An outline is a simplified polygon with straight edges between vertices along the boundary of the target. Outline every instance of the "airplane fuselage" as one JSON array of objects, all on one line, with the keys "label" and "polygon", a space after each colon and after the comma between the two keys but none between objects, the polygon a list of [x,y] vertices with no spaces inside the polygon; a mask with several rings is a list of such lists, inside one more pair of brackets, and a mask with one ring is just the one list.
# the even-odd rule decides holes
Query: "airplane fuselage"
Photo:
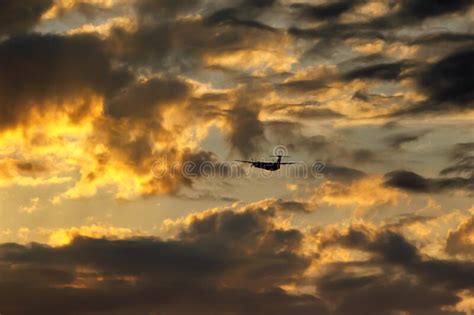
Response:
[{"label": "airplane fuselage", "polygon": [[251,164],[253,167],[260,168],[266,170],[273,171],[278,171],[276,170],[280,169],[280,163],[278,162],[254,162]]}]

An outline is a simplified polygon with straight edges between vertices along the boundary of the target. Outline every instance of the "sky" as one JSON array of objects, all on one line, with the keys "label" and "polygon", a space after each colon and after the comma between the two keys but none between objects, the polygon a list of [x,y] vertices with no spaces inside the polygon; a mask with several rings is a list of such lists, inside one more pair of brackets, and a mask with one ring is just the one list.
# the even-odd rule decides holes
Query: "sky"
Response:
[{"label": "sky", "polygon": [[[129,314],[306,315],[473,315],[474,305],[474,3],[468,0],[47,0],[1,0],[0,9],[0,314]],[[271,155],[289,155],[285,162],[297,162],[274,172],[263,171],[235,160],[272,161]]]}]

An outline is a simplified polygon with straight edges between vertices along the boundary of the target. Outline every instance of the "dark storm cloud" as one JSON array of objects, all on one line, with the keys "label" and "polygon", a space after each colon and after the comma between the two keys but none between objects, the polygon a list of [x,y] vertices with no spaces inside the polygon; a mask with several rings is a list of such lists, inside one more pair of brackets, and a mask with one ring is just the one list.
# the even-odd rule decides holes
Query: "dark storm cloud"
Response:
[{"label": "dark storm cloud", "polygon": [[[408,76],[409,74],[405,72],[411,69],[414,65],[406,61],[399,61],[397,62],[371,64],[362,66],[348,71],[339,75],[326,75],[312,79],[295,80],[286,82],[278,85],[276,85],[288,91],[297,92],[314,92],[331,87],[331,83],[340,81],[347,82],[358,80],[365,80],[396,81]],[[353,96],[364,101],[369,101],[368,95],[365,95],[361,92]]]},{"label": "dark storm cloud", "polygon": [[[337,307],[334,314],[341,315],[347,315],[351,314],[360,315],[386,315],[407,313],[421,315],[462,315],[465,313],[445,311],[441,311],[441,308],[446,305],[454,305],[461,300],[455,294],[426,285],[413,283],[410,279],[396,279],[392,276],[380,274],[364,276],[334,270],[317,281],[324,299],[338,301]],[[344,268],[339,265],[339,269]]]},{"label": "dark storm cloud", "polygon": [[[421,23],[428,18],[441,16],[445,14],[460,13],[466,12],[472,4],[471,0],[453,1],[449,1],[439,0],[431,2],[420,0],[413,1],[408,0],[404,1],[394,2],[388,3],[393,12],[362,22],[344,23],[333,20],[342,13],[348,12],[353,9],[354,4],[361,3],[345,1],[334,2],[321,6],[316,6],[316,14],[323,18],[327,18],[328,22],[313,28],[305,28],[298,26],[298,22],[289,29],[289,33],[299,38],[314,39],[320,40],[311,49],[307,51],[306,56],[310,58],[319,57],[330,58],[337,49],[348,39],[379,40],[387,42],[395,42],[399,40],[394,34],[397,29],[416,25]],[[447,39],[450,36],[440,36]],[[307,11],[308,16],[311,12]],[[305,6],[309,9],[311,6]],[[454,39],[455,35],[450,38]],[[461,39],[459,36],[456,40]]]},{"label": "dark storm cloud", "polygon": [[423,19],[434,16],[457,12],[462,12],[472,6],[472,1],[468,0],[451,1],[441,0],[436,0],[428,2],[421,0],[402,0],[400,3],[400,9],[397,14],[401,17],[406,18]]},{"label": "dark storm cloud", "polygon": [[381,17],[374,18],[365,25],[370,28],[393,29],[400,28],[409,25],[422,23],[421,22],[428,18],[441,16],[446,14],[459,13],[463,13],[472,5],[472,1],[468,0],[453,1],[437,0],[428,2],[421,0],[403,0],[398,3],[398,8],[394,13],[390,13]]},{"label": "dark storm cloud", "polygon": [[[224,55],[229,52],[245,49],[253,49],[269,40],[268,36],[276,34],[267,31],[273,29],[258,21],[258,17],[270,7],[274,1],[263,0],[259,1],[234,1],[230,7],[221,8],[221,6],[196,0],[184,0],[176,1],[162,0],[158,1],[140,0],[135,6],[139,24],[137,30],[129,31],[118,27],[114,29],[109,40],[110,44],[113,49],[123,61],[137,67],[148,67],[170,73],[180,73],[199,69],[203,66],[203,59],[209,55]],[[191,13],[201,15],[201,17],[190,19],[183,19],[177,17]]]},{"label": "dark storm cloud", "polygon": [[[474,265],[471,261],[449,260],[444,260],[426,257],[420,253],[416,246],[397,233],[386,229],[375,230],[362,226],[348,228],[346,232],[331,234],[321,244],[322,248],[333,247],[339,247],[363,251],[371,256],[368,261],[361,262],[335,263],[327,269],[327,272],[317,279],[317,286],[323,299],[333,301],[336,307],[335,314],[391,314],[402,311],[419,314],[459,314],[455,312],[441,312],[442,306],[454,305],[461,301],[456,292],[466,289],[470,289],[474,284],[472,277],[474,270]],[[361,270],[361,275],[350,270],[355,269]]]},{"label": "dark storm cloud", "polygon": [[[19,269],[2,268],[1,292],[9,292],[8,299],[2,293],[0,300],[3,310],[13,314],[33,314],[39,310],[67,314],[87,313],[92,314],[146,313],[157,311],[173,314],[205,313],[226,314],[253,314],[272,313],[285,314],[328,313],[322,303],[315,295],[290,295],[278,288],[279,285],[297,280],[309,266],[310,258],[297,253],[304,236],[297,230],[276,228],[272,222],[275,211],[255,207],[242,212],[224,211],[196,219],[174,240],[165,241],[153,238],[143,238],[120,240],[77,238],[69,245],[57,248],[36,244],[26,246],[7,244],[0,246],[0,260],[4,263],[17,265]],[[87,283],[86,287],[75,287],[80,283]]]},{"label": "dark storm cloud", "polygon": [[177,15],[187,13],[199,8],[199,6],[203,2],[200,0],[138,0],[135,4],[135,9],[140,18],[145,20],[149,19],[168,18],[175,18]]},{"label": "dark storm cloud", "polygon": [[233,148],[237,149],[238,151],[243,157],[248,158],[253,154],[260,152],[260,143],[265,140],[264,129],[264,124],[259,119],[259,115],[258,106],[238,105],[227,112],[228,116],[227,117],[231,130],[228,136],[229,141]]},{"label": "dark storm cloud", "polygon": [[459,314],[455,312],[441,312],[442,306],[453,306],[460,301],[458,293],[473,286],[474,265],[470,262],[457,260],[441,260],[423,256],[414,245],[399,234],[389,230],[374,230],[364,227],[351,227],[348,231],[330,234],[318,244],[322,252],[334,246],[362,251],[369,255],[369,260],[343,263],[330,263],[323,268],[314,283],[318,296],[299,293],[290,294],[277,287],[285,283],[298,282],[309,284],[302,276],[312,259],[299,253],[304,235],[299,230],[278,228],[272,223],[277,211],[291,211],[294,206],[284,201],[276,201],[265,206],[266,210],[255,204],[240,212],[226,210],[195,219],[173,241],[154,238],[139,238],[120,240],[94,239],[78,237],[71,244],[55,248],[35,243],[30,245],[4,244],[0,246],[0,256],[2,275],[0,282],[0,305],[10,314],[34,314],[39,310],[64,314],[107,314],[163,312],[174,315],[191,313],[240,314],[319,314],[324,315],[377,314],[386,315],[402,311],[419,314]]},{"label": "dark storm cloud", "polygon": [[106,105],[107,114],[115,118],[136,117],[140,117],[145,118],[154,116],[156,108],[162,105],[167,105],[183,101],[190,97],[191,89],[185,82],[174,78],[162,78],[158,79],[152,79],[148,81],[130,86],[112,99]]},{"label": "dark storm cloud", "polygon": [[251,6],[259,8],[266,8],[270,7],[274,5],[279,1],[277,0],[244,0],[243,3],[249,6]]},{"label": "dark storm cloud", "polygon": [[421,77],[419,81],[420,87],[427,92],[431,100],[437,104],[444,104],[448,103],[457,104],[460,108],[470,106],[474,97],[474,49],[457,52],[442,59],[430,67]]},{"label": "dark storm cloud", "polygon": [[301,3],[292,4],[291,8],[298,10],[301,16],[319,21],[329,19],[333,19],[338,17],[342,14],[350,10],[355,6],[364,1],[336,1],[323,4],[319,5],[312,5]]},{"label": "dark storm cloud", "polygon": [[417,80],[418,86],[428,97],[426,101],[416,104],[410,108],[395,113],[394,116],[424,113],[433,113],[445,111],[462,111],[472,109],[474,97],[474,50],[469,49],[458,51],[445,57],[433,64],[428,66],[426,70],[422,72]]},{"label": "dark storm cloud", "polygon": [[445,43],[459,43],[470,42],[474,41],[474,34],[466,33],[456,33],[450,32],[452,33],[441,33],[425,35],[420,36],[412,41],[411,40],[411,44],[416,44],[427,45]]},{"label": "dark storm cloud", "polygon": [[[71,244],[55,248],[35,243],[30,245],[4,244],[0,246],[0,268],[2,272],[0,283],[0,304],[10,314],[35,314],[39,310],[64,314],[108,314],[164,312],[174,315],[194,313],[235,314],[300,314],[345,315],[354,314],[387,315],[402,311],[417,314],[461,315],[455,312],[441,311],[444,306],[453,306],[460,302],[459,293],[473,286],[474,264],[469,261],[436,259],[422,255],[416,246],[401,235],[388,229],[375,229],[363,226],[351,227],[346,231],[325,234],[319,243],[318,253],[337,247],[362,251],[368,255],[368,260],[325,264],[312,283],[303,276],[313,259],[300,253],[304,236],[299,230],[277,228],[273,221],[278,211],[293,211],[294,206],[286,201],[277,200],[263,205],[253,204],[238,212],[226,210],[196,218],[174,239],[136,238],[121,240],[94,239],[77,237]],[[314,287],[319,295],[286,292],[278,287],[287,283],[299,283]]]},{"label": "dark storm cloud", "polygon": [[130,31],[119,28],[114,29],[108,41],[111,48],[123,62],[135,67],[146,67],[168,73],[181,73],[201,69],[206,66],[204,60],[207,56],[223,56],[229,53],[247,49],[252,50],[263,47],[265,43],[272,43],[285,34],[278,32],[268,32],[266,28],[253,25],[249,28],[249,22],[227,25],[206,22],[206,19],[197,18],[191,19],[154,20],[150,23],[140,24],[136,30]]},{"label": "dark storm cloud", "polygon": [[53,6],[53,0],[24,0],[20,1],[14,0],[4,0],[0,2],[0,36],[18,33],[26,32],[30,30],[39,22],[42,15],[44,13]]},{"label": "dark storm cloud", "polygon": [[347,81],[351,81],[357,79],[365,79],[388,80],[395,80],[399,79],[402,73],[406,69],[410,66],[405,62],[401,61],[401,62],[388,63],[371,65],[361,68],[353,70],[343,75],[343,79]]},{"label": "dark storm cloud", "polygon": [[[48,111],[64,110],[64,104],[69,98],[82,96],[83,93],[93,92],[106,97],[111,96],[132,79],[131,75],[126,71],[114,68],[101,40],[92,35],[83,35],[69,36],[33,34],[12,38],[0,43],[0,66],[2,70],[0,74],[0,128],[13,126],[21,122],[25,122],[33,109],[42,114]],[[82,107],[69,109],[69,116],[74,120],[78,120],[88,113],[88,105],[85,101]]]},{"label": "dark storm cloud", "polygon": [[419,193],[436,193],[454,191],[459,191],[474,192],[474,178],[453,177],[449,178],[425,178],[413,172],[401,170],[392,172],[385,175],[385,186],[396,188],[410,192]]},{"label": "dark storm cloud", "polygon": [[[130,32],[120,28],[114,29],[109,39],[109,43],[120,59],[129,64],[139,67],[149,67],[166,70],[176,68],[179,72],[183,69],[193,68],[200,64],[200,59],[205,49],[211,44],[209,38],[203,30],[200,22],[192,21],[173,21],[168,23],[162,24],[141,25],[136,31]],[[194,34],[192,40],[189,34]]]}]

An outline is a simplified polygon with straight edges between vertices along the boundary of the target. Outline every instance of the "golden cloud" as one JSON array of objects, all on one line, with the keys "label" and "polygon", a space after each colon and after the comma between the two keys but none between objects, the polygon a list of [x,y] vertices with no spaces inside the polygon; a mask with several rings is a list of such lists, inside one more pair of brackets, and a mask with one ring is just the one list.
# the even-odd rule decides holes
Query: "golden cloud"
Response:
[{"label": "golden cloud", "polygon": [[406,195],[394,189],[384,187],[383,182],[383,176],[377,175],[371,175],[348,184],[334,181],[324,181],[315,191],[312,200],[315,203],[323,203],[335,206],[354,206],[354,214],[360,215],[373,206],[386,204],[397,205],[400,199],[405,197]]},{"label": "golden cloud", "polygon": [[131,228],[118,227],[107,225],[94,224],[92,225],[88,225],[76,227],[53,229],[41,229],[39,233],[48,237],[47,245],[56,247],[70,244],[76,237],[81,236],[91,238],[124,239],[133,237],[148,236],[150,235],[145,232],[129,229]]}]

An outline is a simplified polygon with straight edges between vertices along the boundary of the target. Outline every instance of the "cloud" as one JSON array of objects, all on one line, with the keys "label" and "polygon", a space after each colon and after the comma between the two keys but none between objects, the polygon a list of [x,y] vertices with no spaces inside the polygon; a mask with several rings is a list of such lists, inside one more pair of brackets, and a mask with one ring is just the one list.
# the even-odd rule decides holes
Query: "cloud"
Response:
[{"label": "cloud", "polygon": [[273,120],[265,122],[265,129],[268,134],[268,138],[273,139],[273,141],[286,146],[290,152],[297,151],[307,151],[314,159],[314,154],[320,154],[324,153],[328,155],[333,152],[339,150],[334,145],[330,139],[322,135],[317,135],[307,136],[303,134],[304,126],[302,123],[288,120]]},{"label": "cloud", "polygon": [[128,228],[94,224],[92,225],[88,225],[77,227],[53,229],[41,229],[40,234],[45,234],[48,238],[47,245],[54,247],[59,247],[71,244],[75,238],[84,237],[94,239],[102,239],[106,238],[110,240],[124,239],[143,236],[144,238],[148,234]]},{"label": "cloud", "polygon": [[418,44],[427,45],[434,44],[451,43],[455,43],[459,42],[464,43],[468,43],[474,41],[474,34],[466,33],[444,32],[439,33],[423,35],[414,39],[411,44]]},{"label": "cloud", "polygon": [[207,17],[206,16],[205,22],[207,25],[211,25],[213,26],[218,25],[222,26],[227,25],[240,26],[249,28],[253,28],[266,31],[274,31],[274,28],[271,27],[255,20],[248,19],[244,17],[240,18],[239,17],[241,14],[238,9],[232,8],[227,8],[218,11]]},{"label": "cloud", "polygon": [[464,191],[470,194],[474,189],[474,178],[453,177],[449,178],[425,178],[413,172],[403,170],[387,173],[385,176],[385,186],[396,188],[406,191],[416,193],[435,193],[459,191]]},{"label": "cloud", "polygon": [[454,229],[449,231],[448,237],[446,241],[446,246],[445,248],[447,253],[454,256],[458,255],[462,257],[473,257],[474,253],[474,215],[466,218]]},{"label": "cloud", "polygon": [[0,2],[0,36],[26,32],[30,30],[40,22],[42,16],[53,4],[53,0],[26,0],[24,1],[6,0]]},{"label": "cloud", "polygon": [[251,0],[246,0],[242,1],[234,1],[236,5],[217,10],[205,17],[204,23],[207,25],[212,25],[223,26],[227,25],[236,26],[242,26],[242,27],[259,29],[265,31],[274,31],[275,29],[257,20],[263,13],[272,7],[278,1],[274,0],[259,0],[255,1]]},{"label": "cloud", "polygon": [[441,15],[466,12],[472,4],[472,2],[468,0],[464,0],[456,2],[446,2],[442,0],[436,0],[428,4],[422,0],[416,0],[412,1],[408,0],[404,0],[399,2],[396,6],[396,11],[370,20],[367,24],[371,27],[377,27],[389,29],[401,27],[412,24],[418,24],[429,18],[443,16]]},{"label": "cloud", "polygon": [[408,19],[413,18],[421,19],[425,18],[444,14],[451,13],[458,11],[462,12],[464,10],[468,9],[472,4],[472,2],[468,0],[464,0],[453,2],[448,2],[441,0],[436,0],[428,4],[422,0],[415,0],[413,1],[405,0],[401,2],[400,7],[398,14],[400,17]]},{"label": "cloud", "polygon": [[[323,298],[330,301],[334,304],[335,314],[392,314],[396,312],[407,312],[419,314],[461,314],[453,310],[454,306],[462,300],[456,293],[472,285],[471,281],[464,278],[474,270],[474,266],[471,261],[442,260],[421,255],[415,245],[407,240],[401,235],[390,230],[376,229],[364,225],[353,226],[344,231],[328,234],[326,239],[321,243],[321,248],[336,247],[362,251],[370,255],[367,261],[354,261],[333,263],[317,280],[317,285]],[[451,304],[452,313],[446,309]],[[373,303],[372,298],[376,298],[378,303]],[[409,294],[399,293],[402,291]]]},{"label": "cloud", "polygon": [[61,169],[54,169],[52,164],[47,161],[14,159],[12,158],[0,159],[0,186],[3,187],[16,186],[14,185],[23,186],[33,186],[60,184],[71,181],[71,177],[67,176],[62,176]]},{"label": "cloud", "polygon": [[383,186],[383,177],[374,175],[359,175],[354,178],[350,178],[350,181],[346,179],[345,181],[337,178],[325,181],[315,190],[312,199],[316,204],[325,204],[337,206],[352,206],[358,215],[373,207],[378,207],[389,204],[394,205],[398,204],[399,200],[405,195],[389,188]]},{"label": "cloud", "polygon": [[394,150],[400,150],[404,144],[415,142],[417,141],[427,133],[427,131],[423,131],[425,132],[407,133],[401,133],[390,136],[384,139],[387,142],[388,146]]},{"label": "cloud", "polygon": [[312,5],[301,3],[292,4],[291,8],[299,10],[301,16],[318,21],[323,21],[337,18],[344,13],[354,8],[355,6],[364,1],[337,1],[316,5]]},{"label": "cloud", "polygon": [[325,108],[317,108],[306,107],[299,109],[289,108],[286,113],[290,116],[296,117],[302,119],[323,119],[321,120],[329,119],[344,118],[344,115],[335,111],[331,109]]},{"label": "cloud", "polygon": [[356,149],[356,150],[350,153],[350,157],[353,163],[359,164],[376,163],[380,163],[379,156],[378,158],[379,154],[378,153],[371,150],[365,149]]},{"label": "cloud", "polygon": [[472,73],[472,63],[474,60],[474,50],[466,50],[457,52],[444,58],[433,65],[421,76],[419,83],[422,89],[426,91],[430,97],[432,101],[441,104],[448,102],[461,106],[468,106],[473,97],[474,89]]},{"label": "cloud", "polygon": [[[306,236],[299,229],[278,227],[275,222],[278,210],[269,205],[276,203],[285,207],[285,203],[275,200],[267,200],[233,210],[208,211],[188,218],[175,238],[164,240],[154,237],[132,236],[129,230],[114,230],[96,226],[64,230],[67,236],[70,230],[72,238],[56,247],[34,243],[23,245],[11,243],[0,245],[0,259],[3,277],[0,283],[0,291],[9,292],[8,297],[1,300],[4,309],[12,313],[32,314],[40,307],[44,310],[72,314],[79,312],[91,314],[110,314],[163,311],[169,314],[200,313],[213,312],[217,314],[259,314],[263,313],[340,315],[353,314],[393,314],[399,311],[419,314],[460,315],[454,309],[461,300],[459,294],[473,285],[471,276],[474,266],[470,261],[436,259],[423,255],[417,246],[395,231],[363,224],[352,225],[342,229],[326,228],[318,232],[317,252],[312,255],[301,253]],[[320,261],[318,256],[332,249],[347,249],[366,253],[365,259],[328,262]],[[322,263],[316,275],[307,277],[311,262]],[[310,286],[313,293],[281,289],[293,286]],[[30,303],[19,303],[28,298]]]},{"label": "cloud", "polygon": [[[141,237],[115,240],[81,237],[77,236],[71,243],[58,247],[35,244],[25,246],[14,244],[4,244],[0,246],[0,259],[3,263],[17,264],[20,269],[1,268],[5,275],[0,283],[0,291],[9,290],[9,300],[3,299],[2,304],[5,310],[11,313],[32,313],[40,307],[44,310],[71,314],[79,312],[95,314],[145,311],[143,312],[164,311],[170,314],[182,314],[190,312],[207,312],[243,314],[257,314],[277,311],[282,314],[299,313],[326,313],[326,308],[316,296],[304,294],[290,295],[278,286],[296,281],[309,265],[310,258],[298,253],[303,236],[298,230],[276,228],[272,222],[274,211],[255,208],[239,212],[225,211],[194,219],[177,239],[165,240]],[[38,297],[27,303],[18,303],[31,296]]]},{"label": "cloud", "polygon": [[50,9],[41,16],[42,20],[47,21],[65,18],[69,14],[73,13],[81,15],[88,19],[92,19],[97,17],[101,13],[107,16],[107,10],[116,8],[122,4],[123,5],[124,0],[55,0],[54,5],[49,8]]},{"label": "cloud", "polygon": [[[14,127],[18,124],[26,124],[33,113],[44,115],[49,112],[57,111],[66,113],[72,121],[79,121],[90,112],[92,104],[88,102],[87,94],[94,94],[106,97],[112,95],[131,79],[131,75],[125,70],[113,67],[102,41],[92,35],[80,35],[70,36],[30,34],[8,39],[0,43],[0,66],[3,70],[0,75],[0,128]],[[82,103],[76,104],[70,102],[74,99],[79,97],[84,98]]]},{"label": "cloud", "polygon": [[264,125],[259,119],[259,114],[258,109],[253,108],[252,104],[244,104],[236,106],[232,109],[228,111],[228,121],[230,129],[230,132],[228,136],[229,141],[233,148],[236,148],[241,155],[246,158],[251,157],[252,154],[258,153],[261,141],[265,139],[264,132]]},{"label": "cloud", "polygon": [[344,182],[350,182],[354,180],[358,180],[364,178],[367,174],[362,171],[348,167],[332,164],[328,164],[324,166],[323,174],[332,180]]},{"label": "cloud", "polygon": [[139,83],[128,87],[109,101],[106,105],[106,113],[112,117],[117,118],[146,118],[156,116],[156,111],[159,106],[170,106],[177,103],[183,102],[191,95],[191,88],[184,82],[174,78],[158,78],[156,79],[151,79],[145,82]]},{"label": "cloud", "polygon": [[202,2],[201,0],[157,0],[139,0],[135,2],[135,9],[138,15],[145,20],[150,19],[155,20],[159,18],[166,19],[175,18],[179,15],[189,13],[196,9],[198,9]]},{"label": "cloud", "polygon": [[362,68],[353,70],[343,75],[344,80],[350,81],[357,79],[367,79],[390,80],[394,80],[399,79],[403,71],[409,67],[405,62],[397,62],[393,63],[378,64],[372,65]]},{"label": "cloud", "polygon": [[25,213],[30,214],[38,210],[39,203],[40,201],[39,197],[35,197],[30,200],[30,205],[22,207],[19,211]]},{"label": "cloud", "polygon": [[410,108],[397,112],[393,115],[400,115],[424,113],[430,113],[456,111],[463,111],[472,109],[472,101],[474,93],[473,65],[474,57],[474,51],[470,49],[466,49],[457,51],[428,66],[426,70],[421,74],[417,80],[418,86],[426,95],[427,99],[414,105]]},{"label": "cloud", "polygon": [[455,164],[445,168],[440,171],[440,175],[459,174],[461,175],[464,174],[472,176],[474,173],[474,143],[459,143],[454,146],[451,152],[451,158],[454,160]]},{"label": "cloud", "polygon": [[[132,66],[149,68],[175,74],[216,66],[212,63],[213,59],[224,59],[228,56],[237,55],[247,51],[247,56],[254,52],[252,59],[258,61],[259,55],[266,52],[273,56],[279,57],[286,56],[285,51],[279,52],[283,47],[270,51],[267,46],[285,38],[284,32],[271,30],[272,28],[254,20],[265,8],[258,5],[254,2],[246,2],[237,8],[227,8],[219,10],[212,6],[204,12],[215,10],[210,16],[203,16],[198,14],[193,18],[179,18],[175,15],[184,12],[196,5],[196,1],[180,1],[175,5],[168,1],[153,2],[143,1],[138,4],[137,14],[138,24],[136,29],[130,30],[119,28],[114,29],[109,39],[109,44],[120,59]],[[163,15],[153,13],[157,9],[167,17],[156,18]],[[166,16],[167,10],[172,12]]]}]

